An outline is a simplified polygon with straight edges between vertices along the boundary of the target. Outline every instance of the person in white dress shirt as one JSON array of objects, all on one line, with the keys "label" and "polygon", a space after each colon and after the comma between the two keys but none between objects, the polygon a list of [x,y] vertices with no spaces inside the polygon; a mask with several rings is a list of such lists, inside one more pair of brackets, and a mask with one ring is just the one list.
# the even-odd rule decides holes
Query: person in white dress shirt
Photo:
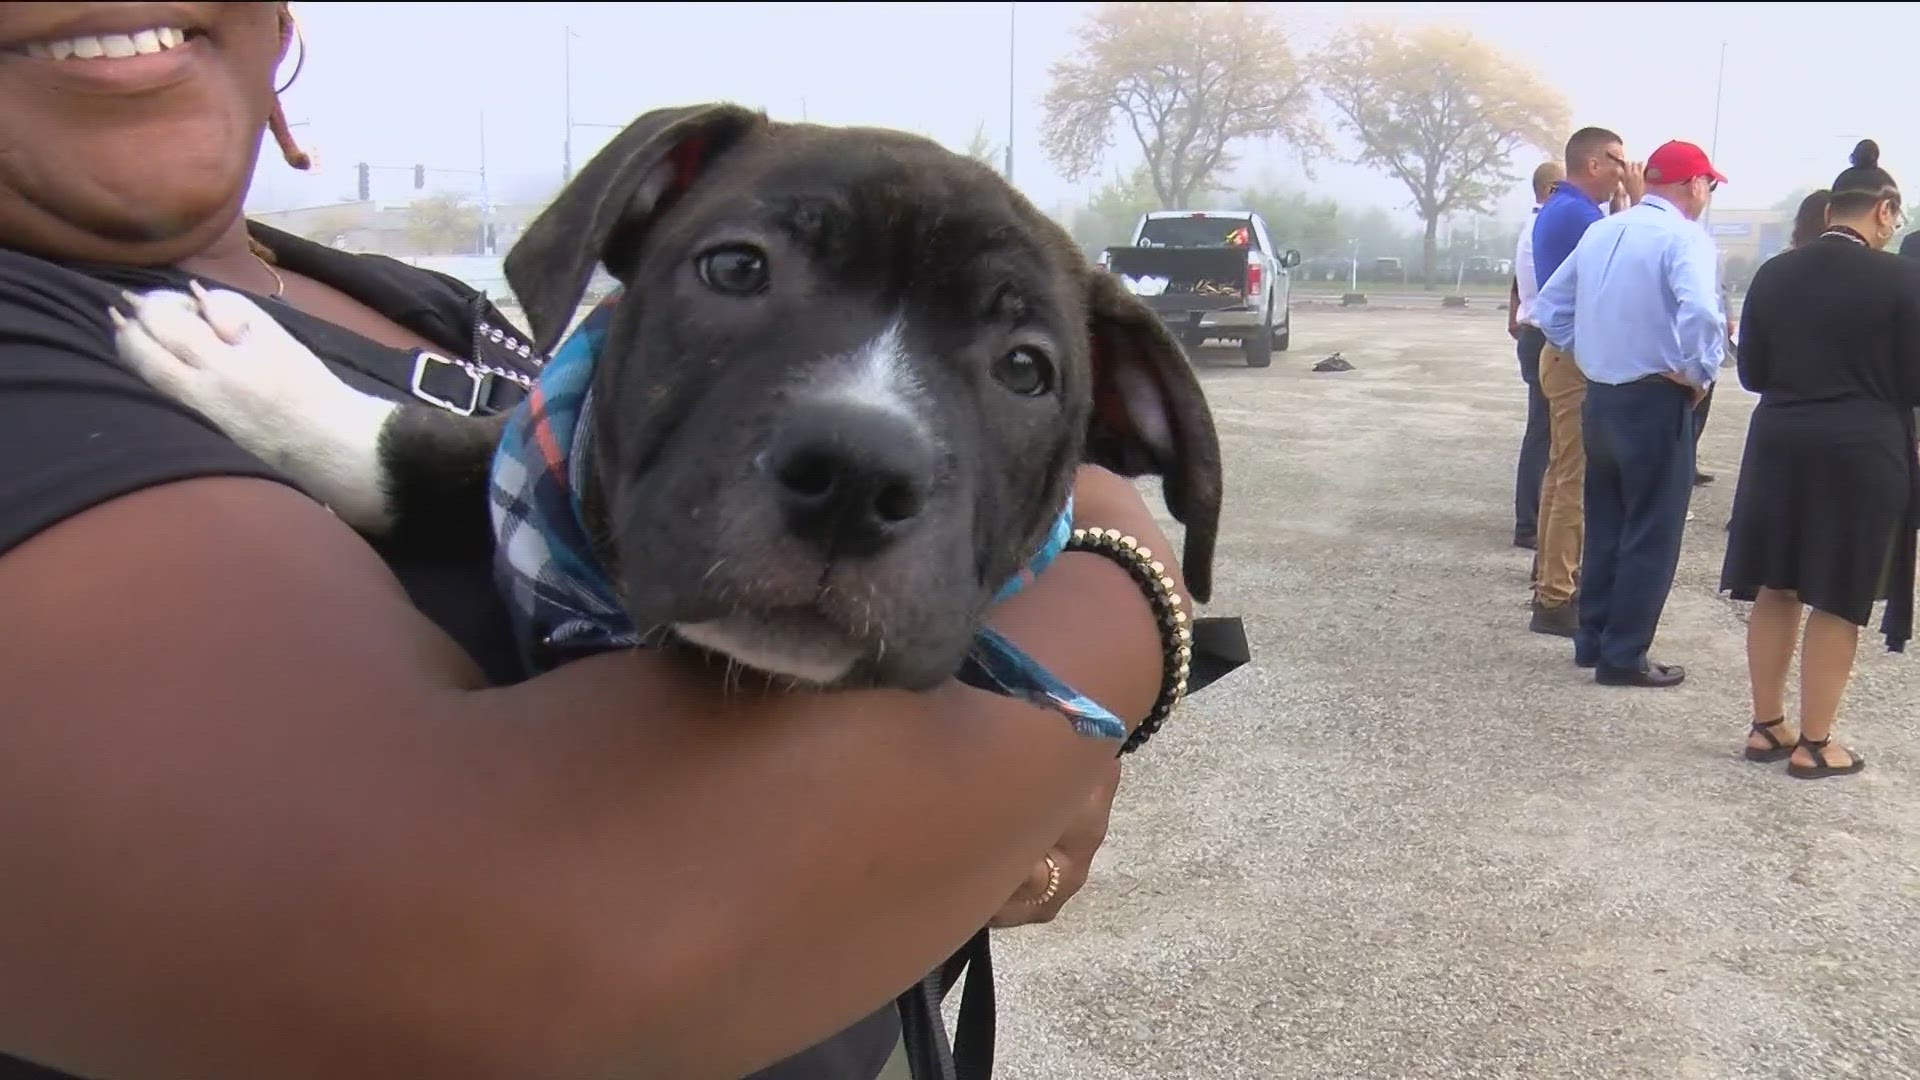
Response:
[{"label": "person in white dress shirt", "polygon": [[[1528,413],[1516,474],[1513,541],[1516,547],[1535,549],[1541,486],[1550,450],[1549,405],[1539,386],[1540,355],[1545,339],[1532,317],[1532,303],[1538,291],[1532,256],[1532,216],[1519,232],[1509,304],[1509,333],[1515,340],[1521,376],[1528,389]],[[1531,181],[1535,204],[1531,213],[1536,214],[1554,187],[1565,175],[1564,164],[1551,160],[1535,168]]]}]

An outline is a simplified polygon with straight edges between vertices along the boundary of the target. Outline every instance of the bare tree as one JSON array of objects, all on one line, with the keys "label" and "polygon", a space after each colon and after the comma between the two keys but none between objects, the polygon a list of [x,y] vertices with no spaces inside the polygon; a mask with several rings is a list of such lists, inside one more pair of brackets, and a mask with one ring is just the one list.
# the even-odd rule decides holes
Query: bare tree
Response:
[{"label": "bare tree", "polygon": [[1130,133],[1142,152],[1146,172],[1161,208],[1181,208],[1235,165],[1232,147],[1249,140],[1284,138],[1305,155],[1321,143],[1312,115],[1312,89],[1284,31],[1263,5],[1227,3],[1111,3],[1103,6],[1080,27],[1077,53],[1054,64],[1044,106],[1043,147],[1068,180],[1089,176],[1113,147],[1116,126]]},{"label": "bare tree", "polygon": [[962,153],[985,164],[998,168],[1001,164],[1004,147],[994,144],[987,131],[986,125],[983,120],[977,124],[976,129]]},{"label": "bare tree", "polygon": [[1557,154],[1570,122],[1565,99],[1516,60],[1458,30],[1437,26],[1410,31],[1369,23],[1339,34],[1322,54],[1322,92],[1334,109],[1339,124],[1359,145],[1356,163],[1375,167],[1405,184],[1425,225],[1423,281],[1431,288],[1439,221],[1449,214],[1486,212],[1496,198],[1519,180],[1508,168],[1513,152],[1528,144]]},{"label": "bare tree", "polygon": [[1075,209],[1070,222],[1070,233],[1089,251],[1127,242],[1141,215],[1159,207],[1159,200],[1143,167],[1137,167],[1127,174],[1118,175],[1091,195],[1086,204]]}]

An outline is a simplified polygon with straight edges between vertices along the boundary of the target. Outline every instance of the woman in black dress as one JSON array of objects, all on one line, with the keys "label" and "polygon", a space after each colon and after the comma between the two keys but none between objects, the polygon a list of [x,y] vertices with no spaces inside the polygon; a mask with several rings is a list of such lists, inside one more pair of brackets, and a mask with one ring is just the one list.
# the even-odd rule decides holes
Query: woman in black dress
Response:
[{"label": "woman in black dress", "polygon": [[[1868,624],[1875,602],[1887,601],[1881,627],[1891,650],[1901,651],[1912,632],[1916,518],[1920,516],[1920,464],[1916,460],[1913,406],[1920,405],[1920,266],[1883,249],[1902,226],[1901,195],[1892,177],[1878,167],[1878,147],[1864,139],[1831,188],[1827,227],[1818,237],[1767,262],[1756,272],[1742,314],[1737,360],[1742,384],[1762,397],[1751,419],[1720,586],[1735,599],[1753,601],[1747,643],[1753,707],[1746,757],[1766,762],[1787,758],[1789,776],[1815,778],[1858,773],[1865,759],[1847,747],[1829,745],[1833,723],[1853,666],[1859,628]],[[1802,645],[1798,736],[1785,720],[1785,684],[1797,637]]]},{"label": "woman in black dress", "polygon": [[1789,241],[1789,249],[1801,247],[1818,238],[1827,228],[1831,192],[1824,188],[1807,194],[1798,206]]}]

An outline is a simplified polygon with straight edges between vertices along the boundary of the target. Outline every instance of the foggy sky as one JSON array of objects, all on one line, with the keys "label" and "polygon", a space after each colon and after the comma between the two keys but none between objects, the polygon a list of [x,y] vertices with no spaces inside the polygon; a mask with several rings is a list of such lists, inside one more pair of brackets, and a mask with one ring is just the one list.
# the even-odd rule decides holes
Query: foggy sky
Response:
[{"label": "foggy sky", "polygon": [[[1002,3],[730,4],[568,3],[441,4],[317,2],[295,4],[312,54],[284,101],[298,137],[323,159],[320,176],[294,174],[267,153],[254,189],[254,207],[317,205],[353,195],[354,163],[474,171],[481,165],[482,113],[490,191],[501,202],[549,191],[558,178],[565,128],[564,28],[572,27],[572,113],[579,124],[622,124],[649,108],[719,99],[765,107],[775,118],[882,125],[920,131],[959,149],[982,122],[998,144],[1008,127],[1009,5]],[[1716,202],[1723,207],[1765,207],[1798,188],[1829,182],[1859,136],[1875,137],[1897,179],[1920,155],[1906,57],[1920,18],[1908,5],[1586,4],[1273,4],[1304,46],[1356,16],[1456,24],[1533,65],[1568,96],[1576,124],[1599,124],[1621,132],[1638,158],[1669,137],[1714,145],[1716,68],[1727,45],[1716,161],[1732,181]],[[1069,184],[1045,161],[1036,136],[1048,65],[1071,49],[1073,29],[1093,4],[1017,4],[1014,75],[1015,181],[1044,208],[1081,198],[1139,156],[1123,142],[1097,177]],[[1308,181],[1285,148],[1248,147],[1241,176],[1333,196],[1350,205],[1405,206],[1405,189],[1357,166],[1322,162]],[[374,197],[397,202],[413,197],[411,174],[376,171]],[[614,131],[581,125],[573,130],[575,168]],[[428,188],[478,192],[477,176],[435,171]],[[1523,174],[1541,158],[1523,151],[1514,170]],[[1508,209],[1525,204],[1517,189]]]}]

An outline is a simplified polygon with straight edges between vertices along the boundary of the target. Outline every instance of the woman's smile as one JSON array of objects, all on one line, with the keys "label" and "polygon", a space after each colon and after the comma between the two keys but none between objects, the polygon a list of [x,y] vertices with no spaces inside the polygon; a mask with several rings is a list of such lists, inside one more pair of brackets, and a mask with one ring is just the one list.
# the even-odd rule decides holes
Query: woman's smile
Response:
[{"label": "woman's smile", "polygon": [[52,21],[45,29],[30,32],[33,36],[0,43],[0,76],[30,79],[39,85],[84,91],[129,93],[160,88],[190,74],[196,57],[204,55],[210,43],[203,22],[178,5],[90,5],[70,18]]}]

